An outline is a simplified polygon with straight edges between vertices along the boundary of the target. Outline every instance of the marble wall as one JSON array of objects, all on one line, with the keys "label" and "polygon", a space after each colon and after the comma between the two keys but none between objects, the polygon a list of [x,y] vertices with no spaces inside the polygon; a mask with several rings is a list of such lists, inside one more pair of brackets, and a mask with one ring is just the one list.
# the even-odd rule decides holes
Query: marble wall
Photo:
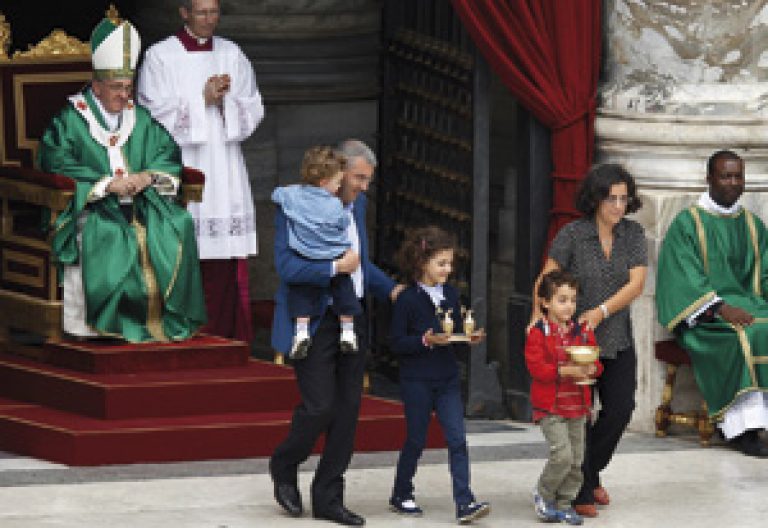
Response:
[{"label": "marble wall", "polygon": [[[645,227],[649,254],[649,274],[643,295],[631,306],[638,356],[638,403],[631,427],[638,430],[653,431],[653,413],[660,400],[664,369],[653,357],[653,343],[671,336],[657,324],[654,293],[658,251],[669,224],[678,212],[694,202],[705,188],[706,160],[713,151],[726,147],[740,153],[746,161],[747,190],[742,203],[764,219],[768,219],[768,61],[768,0],[731,0],[714,2],[695,0],[605,0],[605,64],[596,134],[599,161],[623,163],[637,179],[643,207],[634,217]],[[698,408],[700,396],[688,369],[682,369],[673,404],[685,408]]]}]

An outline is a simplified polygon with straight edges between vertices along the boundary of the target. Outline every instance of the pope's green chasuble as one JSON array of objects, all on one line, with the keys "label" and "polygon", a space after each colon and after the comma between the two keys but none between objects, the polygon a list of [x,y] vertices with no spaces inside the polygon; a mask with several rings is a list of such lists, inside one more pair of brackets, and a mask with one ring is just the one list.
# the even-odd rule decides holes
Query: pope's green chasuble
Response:
[{"label": "pope's green chasuble", "polygon": [[86,306],[85,322],[99,334],[120,337],[132,342],[178,340],[190,337],[206,320],[194,227],[190,215],[171,198],[159,194],[154,186],[149,186],[127,204],[133,215],[124,215],[118,198],[115,194],[96,195],[97,184],[108,178],[146,171],[169,178],[178,178],[181,169],[179,148],[167,131],[142,108],[131,104],[122,112],[120,125],[113,131],[108,130],[90,91],[69,98],[71,103],[55,117],[41,139],[39,164],[42,170],[71,177],[77,182],[74,197],[66,210],[59,215],[53,226],[52,246],[55,257],[62,266],[80,265]]},{"label": "pope's green chasuble", "polygon": [[[731,215],[722,215],[694,206],[678,214],[666,234],[659,254],[656,296],[659,321],[676,335],[678,341],[691,355],[695,378],[708,406],[710,416],[718,422],[738,396],[749,391],[764,390],[768,383],[768,303],[765,296],[768,291],[768,232],[760,219],[743,209]],[[731,305],[744,309],[755,317],[755,322],[748,327],[734,326],[719,318],[690,327],[685,321],[717,297]]]}]

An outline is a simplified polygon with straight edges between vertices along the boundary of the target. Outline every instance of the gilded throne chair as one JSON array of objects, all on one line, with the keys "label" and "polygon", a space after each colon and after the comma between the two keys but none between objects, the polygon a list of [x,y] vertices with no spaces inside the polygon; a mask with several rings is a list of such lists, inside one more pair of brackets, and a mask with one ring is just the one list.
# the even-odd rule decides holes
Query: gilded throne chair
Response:
[{"label": "gilded throne chair", "polygon": [[[0,315],[0,342],[7,341],[11,330],[18,330],[43,337],[46,341],[55,342],[61,340],[62,303],[56,264],[52,258],[49,240],[42,223],[47,209],[52,220],[66,207],[73,193],[74,181],[63,175],[45,173],[34,168],[39,140],[54,114],[66,104],[66,98],[81,89],[91,78],[90,46],[56,29],[45,39],[25,52],[17,52],[10,56],[10,26],[0,12]],[[194,169],[184,168],[182,175],[181,202],[201,201],[204,182],[204,174]],[[112,8],[106,15],[116,17],[117,13]]]}]

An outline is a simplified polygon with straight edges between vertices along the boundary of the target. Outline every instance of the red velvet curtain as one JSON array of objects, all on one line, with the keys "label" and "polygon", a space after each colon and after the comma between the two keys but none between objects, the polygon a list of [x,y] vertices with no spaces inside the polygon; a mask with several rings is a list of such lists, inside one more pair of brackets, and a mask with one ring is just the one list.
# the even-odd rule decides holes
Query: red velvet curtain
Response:
[{"label": "red velvet curtain", "polygon": [[548,236],[549,242],[561,226],[579,215],[573,204],[576,190],[593,161],[595,105],[601,45],[601,0],[452,0],[455,9],[478,48],[495,71],[519,101],[552,131],[553,199]]}]

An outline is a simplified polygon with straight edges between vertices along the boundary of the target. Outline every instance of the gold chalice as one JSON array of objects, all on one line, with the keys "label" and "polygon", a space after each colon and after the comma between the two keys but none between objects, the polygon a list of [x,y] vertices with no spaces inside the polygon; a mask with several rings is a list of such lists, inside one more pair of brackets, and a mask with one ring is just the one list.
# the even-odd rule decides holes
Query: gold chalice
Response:
[{"label": "gold chalice", "polygon": [[[598,359],[599,355],[600,347],[591,345],[571,345],[564,348],[573,362],[578,365],[586,365],[593,364]],[[581,385],[590,385],[595,383],[595,379],[591,378],[581,381],[577,381],[574,383]]]}]

